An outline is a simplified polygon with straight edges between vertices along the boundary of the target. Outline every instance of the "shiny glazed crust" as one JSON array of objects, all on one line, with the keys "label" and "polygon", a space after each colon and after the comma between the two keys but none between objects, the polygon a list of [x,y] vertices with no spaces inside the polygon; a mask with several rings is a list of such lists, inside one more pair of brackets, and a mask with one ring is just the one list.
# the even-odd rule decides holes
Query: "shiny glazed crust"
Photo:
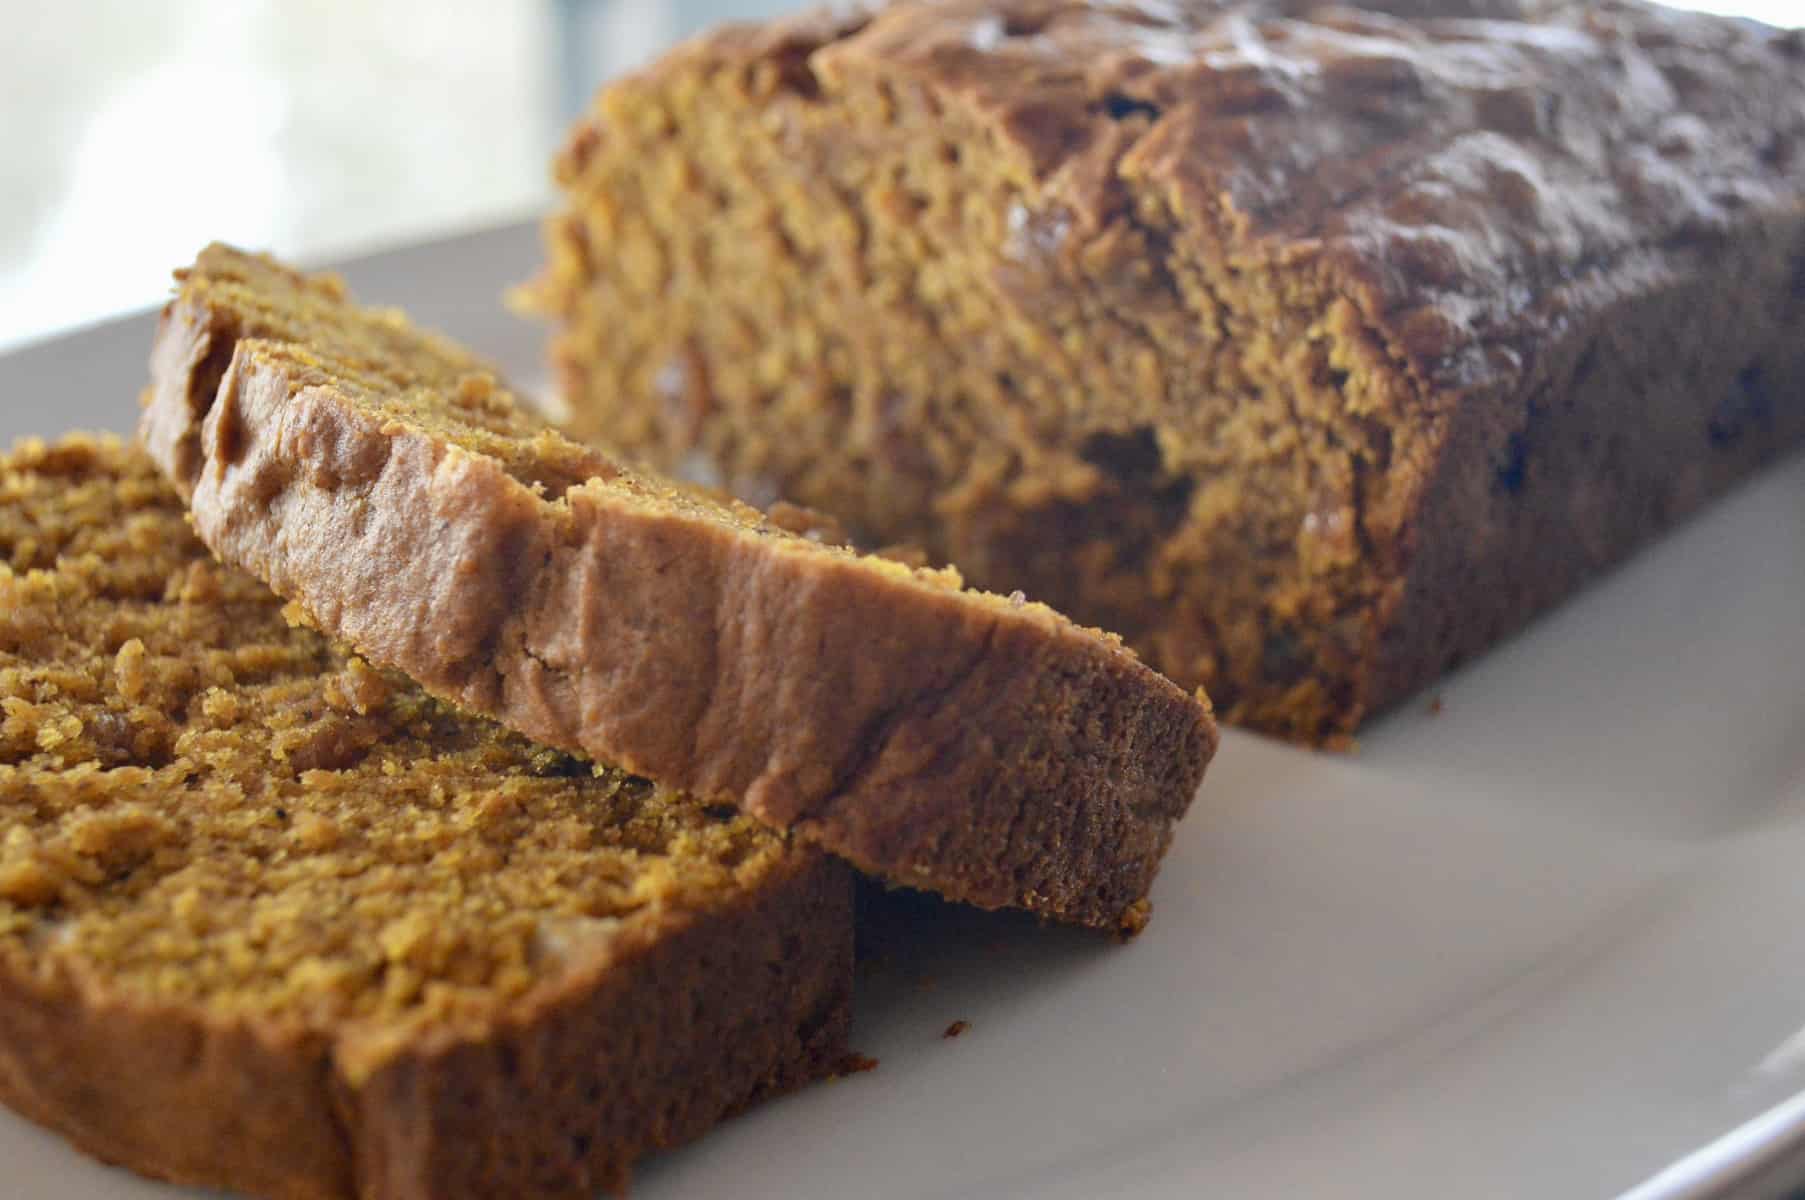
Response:
[{"label": "shiny glazed crust", "polygon": [[[945,577],[791,536],[746,513],[701,502],[537,430],[524,460],[581,458],[582,466],[551,488],[425,423],[449,408],[454,382],[372,399],[310,349],[307,331],[239,310],[205,288],[228,276],[273,297],[307,283],[274,265],[216,248],[203,257],[163,319],[144,424],[147,444],[187,497],[202,541],[300,603],[322,628],[467,710],[490,715],[538,741],[595,755],[689,793],[730,802],[882,876],[986,907],[1021,906],[1068,922],[1133,930],[1145,920],[1147,887],[1216,745],[1210,711],[1104,635],[1081,629],[1043,606],[963,591]],[[348,326],[373,319],[344,302],[318,319]],[[439,366],[434,347],[419,372]]]}]

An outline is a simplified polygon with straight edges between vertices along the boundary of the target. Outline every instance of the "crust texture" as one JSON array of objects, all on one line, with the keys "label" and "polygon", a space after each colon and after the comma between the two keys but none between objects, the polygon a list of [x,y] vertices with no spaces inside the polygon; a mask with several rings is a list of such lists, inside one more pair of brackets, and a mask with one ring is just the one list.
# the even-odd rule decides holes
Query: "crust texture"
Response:
[{"label": "crust texture", "polygon": [[380,1066],[364,1066],[368,1037],[215,1016],[194,1006],[151,1003],[110,990],[104,979],[0,963],[0,1102],[103,1161],[168,1181],[284,1200],[529,1200],[590,1200],[600,1190],[623,1193],[636,1158],[689,1141],[748,1104],[832,1075],[846,1058],[851,996],[851,900],[845,868],[816,856],[722,914],[636,921],[611,952],[484,1027],[447,1031],[383,1050]]}]

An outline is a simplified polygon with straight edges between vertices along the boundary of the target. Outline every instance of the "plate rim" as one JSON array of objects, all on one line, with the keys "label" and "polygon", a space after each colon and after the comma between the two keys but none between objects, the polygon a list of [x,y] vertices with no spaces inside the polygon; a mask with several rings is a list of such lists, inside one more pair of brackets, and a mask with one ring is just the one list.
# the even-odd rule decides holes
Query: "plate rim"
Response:
[{"label": "plate rim", "polygon": [[1754,1194],[1765,1172],[1786,1167],[1805,1150],[1805,1090],[1798,1091],[1668,1164],[1620,1194],[1617,1200],[1718,1200],[1735,1195]]}]

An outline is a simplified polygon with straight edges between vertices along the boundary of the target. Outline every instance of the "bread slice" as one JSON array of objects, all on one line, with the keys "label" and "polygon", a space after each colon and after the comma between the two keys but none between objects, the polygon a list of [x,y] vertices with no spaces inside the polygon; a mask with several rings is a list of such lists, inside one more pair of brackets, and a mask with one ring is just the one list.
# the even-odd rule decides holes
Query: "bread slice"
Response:
[{"label": "bread slice", "polygon": [[1217,743],[1209,707],[1143,665],[1113,637],[1082,629],[1040,604],[963,590],[955,572],[914,569],[791,533],[761,512],[670,483],[561,436],[528,411],[475,358],[387,313],[357,309],[338,284],[215,245],[185,273],[158,336],[143,428],[149,448],[188,499],[198,534],[221,558],[255,572],[333,635],[467,710],[493,716],[540,742],[600,757],[799,834],[875,874],[986,907],[1016,905],[1074,923],[1135,929],[1144,918],[1147,887]]},{"label": "bread slice", "polygon": [[100,1157],[157,1177],[280,1198],[583,1197],[623,1185],[636,1155],[690,1138],[753,1099],[829,1073],[844,1056],[851,977],[850,878],[843,866],[744,817],[527,741],[450,708],[284,619],[282,602],[251,576],[217,566],[186,528],[181,502],[140,450],[78,438],[22,445],[0,467],[0,1101]]}]

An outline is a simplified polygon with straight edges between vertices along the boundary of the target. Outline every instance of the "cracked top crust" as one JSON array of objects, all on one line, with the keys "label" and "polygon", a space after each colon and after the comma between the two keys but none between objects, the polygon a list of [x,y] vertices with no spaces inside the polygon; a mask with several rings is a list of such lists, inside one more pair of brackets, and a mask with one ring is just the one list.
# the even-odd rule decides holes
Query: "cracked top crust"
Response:
[{"label": "cracked top crust", "polygon": [[955,573],[915,570],[790,533],[754,509],[713,500],[564,439],[527,412],[476,360],[388,314],[355,308],[335,285],[216,245],[186,273],[160,329],[143,427],[147,445],[189,500],[197,532],[220,557],[260,575],[328,632],[466,709],[493,716],[545,744],[593,754],[799,833],[882,876],[986,906],[1018,905],[1061,919],[1104,927],[1138,927],[1152,875],[1216,745],[1209,707],[1144,666],[1114,638],[1079,628],[1044,606],[962,590]]},{"label": "cracked top crust", "polygon": [[1044,212],[1023,214],[1024,224],[1080,246],[1128,205],[1157,205],[1194,252],[1245,267],[1321,265],[1348,292],[1420,380],[1447,389],[1519,374],[1528,344],[1617,277],[1645,275],[1658,265],[1623,261],[1638,254],[1703,252],[1751,213],[1796,204],[1805,170],[1805,34],[1625,0],[1375,0],[1344,6],[1293,0],[903,0],[877,8],[815,12],[770,25],[733,27],[694,41],[652,71],[676,71],[700,60],[769,61],[830,91],[841,78],[881,76],[970,106],[1039,183]]}]

